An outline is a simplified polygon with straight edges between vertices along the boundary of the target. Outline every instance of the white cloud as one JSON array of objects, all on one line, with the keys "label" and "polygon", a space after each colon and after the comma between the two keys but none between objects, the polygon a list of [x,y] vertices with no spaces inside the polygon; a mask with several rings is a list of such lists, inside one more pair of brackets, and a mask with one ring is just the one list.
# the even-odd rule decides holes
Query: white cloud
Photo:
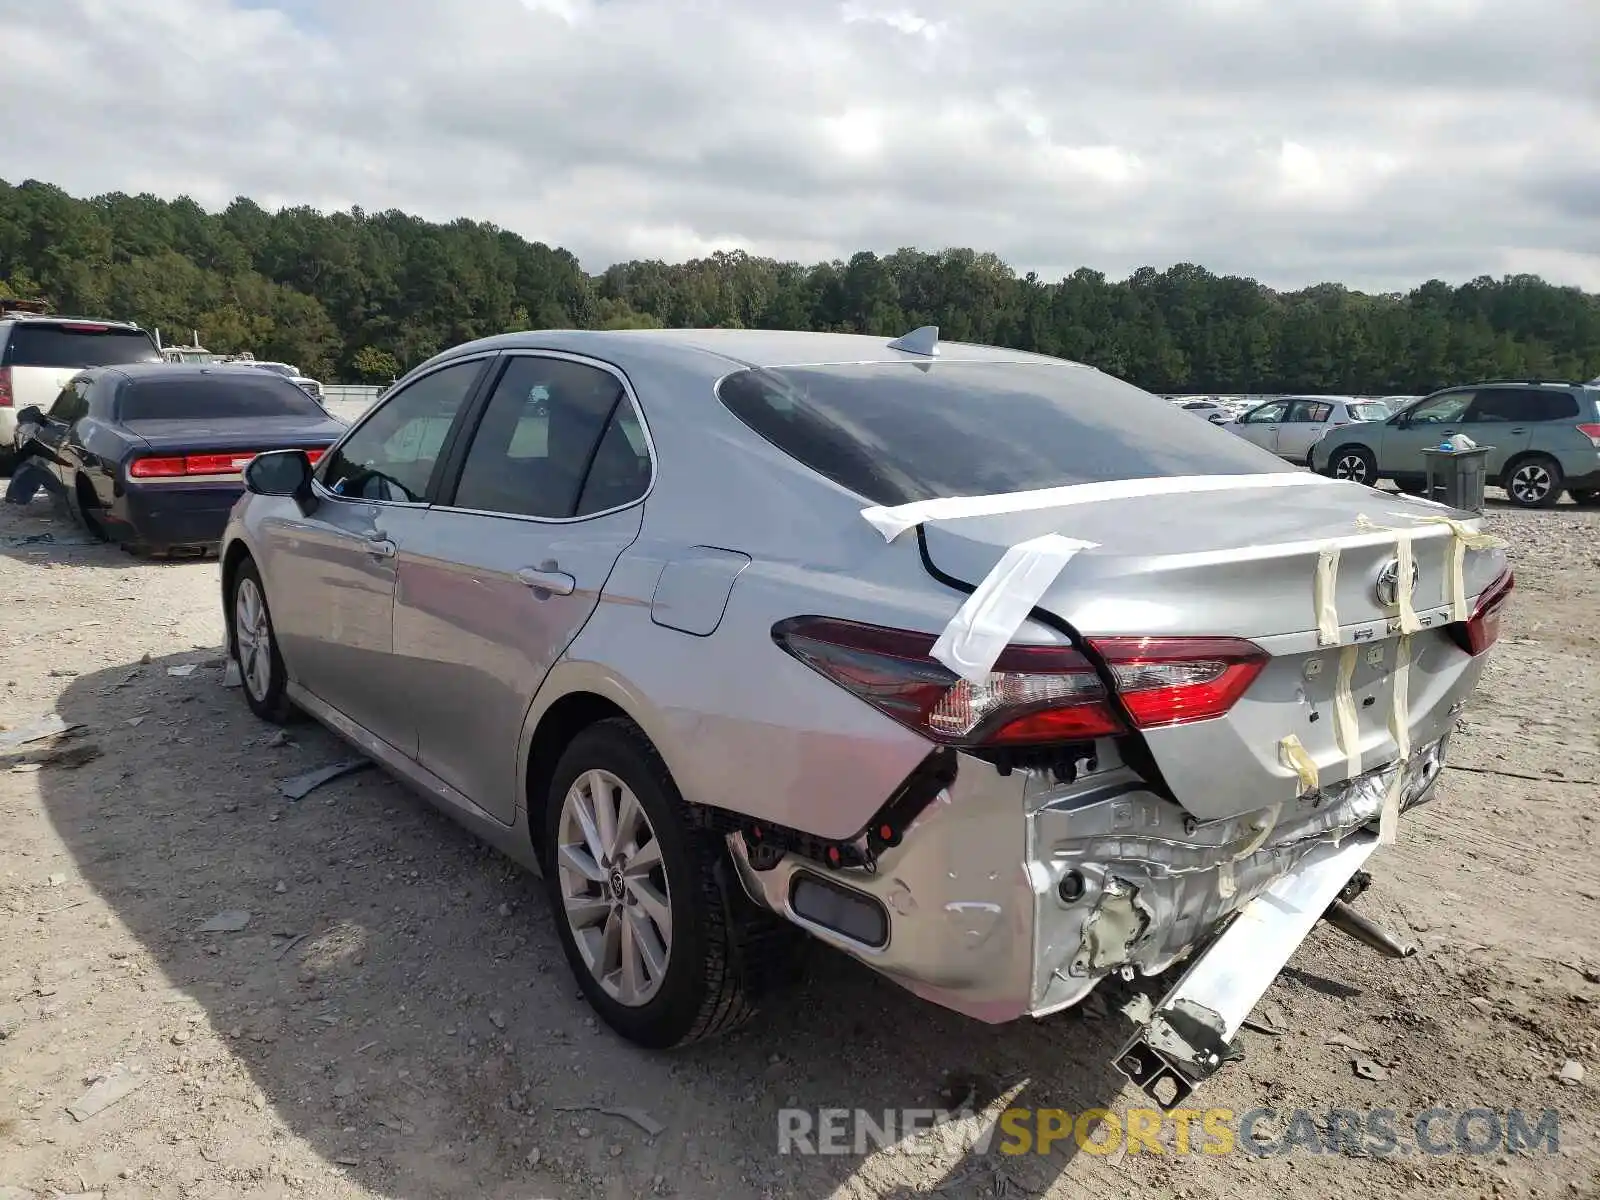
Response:
[{"label": "white cloud", "polygon": [[676,258],[731,246],[805,260],[869,249],[975,247],[1052,278],[1085,264],[1112,274],[1185,260],[1290,286],[1331,278],[1371,289],[1520,269],[1600,287],[1600,112],[1592,67],[1600,50],[1600,10],[1589,0],[1275,0],[1142,0],[1137,4],[1064,4],[1054,0],[536,0],[140,0],[0,0],[0,79],[30,103],[5,117],[0,177],[49,179],[80,195],[112,190],[186,193],[215,208],[244,193],[267,205],[400,208],[436,219],[475,216],[574,250],[592,270],[631,256]]}]

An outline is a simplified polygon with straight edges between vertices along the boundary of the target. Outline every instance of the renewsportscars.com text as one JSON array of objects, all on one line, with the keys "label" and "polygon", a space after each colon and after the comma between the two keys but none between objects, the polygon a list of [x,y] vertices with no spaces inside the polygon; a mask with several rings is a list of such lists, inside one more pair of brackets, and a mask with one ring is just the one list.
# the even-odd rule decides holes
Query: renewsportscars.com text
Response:
[{"label": "renewsportscars.com text", "polygon": [[1185,1156],[1320,1154],[1475,1156],[1525,1151],[1558,1154],[1560,1149],[1559,1115],[1553,1110],[1433,1108],[1409,1115],[1390,1109],[1178,1109],[1165,1113],[1149,1107],[1123,1111],[1010,1108],[993,1117],[968,1111],[910,1109],[870,1111],[843,1109],[783,1109],[778,1112],[778,1153],[787,1155],[860,1156],[890,1149],[903,1154],[961,1153],[1019,1155],[1080,1151],[1103,1156],[1116,1152]]}]

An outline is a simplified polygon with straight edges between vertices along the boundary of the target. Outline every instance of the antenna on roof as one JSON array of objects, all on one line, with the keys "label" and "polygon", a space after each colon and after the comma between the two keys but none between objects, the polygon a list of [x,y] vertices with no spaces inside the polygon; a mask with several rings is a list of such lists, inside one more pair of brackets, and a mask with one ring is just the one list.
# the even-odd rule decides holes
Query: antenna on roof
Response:
[{"label": "antenna on roof", "polygon": [[888,348],[914,354],[932,357],[939,356],[938,335],[938,326],[925,326],[916,329],[905,335],[890,342]]}]

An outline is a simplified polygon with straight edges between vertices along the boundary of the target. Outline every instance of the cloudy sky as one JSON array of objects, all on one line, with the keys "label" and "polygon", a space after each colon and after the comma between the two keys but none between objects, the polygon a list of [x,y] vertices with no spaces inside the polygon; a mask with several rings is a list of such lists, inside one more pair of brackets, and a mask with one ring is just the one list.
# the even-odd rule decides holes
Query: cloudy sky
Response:
[{"label": "cloudy sky", "polygon": [[29,98],[0,117],[0,179],[45,178],[78,195],[114,190],[190,196],[213,209],[244,193],[269,206],[399,208],[439,220],[469,215],[575,251],[591,271],[632,256],[682,259],[729,246],[807,262],[867,250],[973,245],[1052,279],[1085,264],[1120,278],[1136,266],[1188,261],[1290,287],[1330,278],[1369,289],[1524,270],[1600,291],[1600,0],[350,0],[0,0],[0,76],[5,94]]}]

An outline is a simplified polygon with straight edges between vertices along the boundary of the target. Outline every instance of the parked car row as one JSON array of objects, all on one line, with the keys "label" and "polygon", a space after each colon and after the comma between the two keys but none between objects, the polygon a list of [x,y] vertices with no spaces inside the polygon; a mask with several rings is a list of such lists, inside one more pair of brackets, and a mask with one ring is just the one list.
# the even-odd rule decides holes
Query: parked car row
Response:
[{"label": "parked car row", "polygon": [[1420,493],[1426,485],[1425,452],[1460,432],[1487,449],[1487,482],[1504,489],[1513,504],[1531,508],[1552,507],[1566,491],[1578,505],[1600,504],[1600,386],[1559,381],[1488,381],[1478,384],[1448,388],[1418,399],[1392,414],[1378,402],[1342,397],[1285,397],[1257,406],[1225,426],[1230,432],[1318,472],[1369,485],[1388,479],[1405,491]]},{"label": "parked car row", "polygon": [[304,376],[293,365],[238,356],[227,360],[198,346],[160,348],[148,332],[131,322],[48,316],[36,306],[20,310],[0,312],[0,475],[9,472],[18,452],[18,413],[31,406],[48,410],[77,373],[85,369],[143,363],[165,363],[183,366],[231,363],[273,373],[285,378],[320,403],[322,394],[321,384]]}]

